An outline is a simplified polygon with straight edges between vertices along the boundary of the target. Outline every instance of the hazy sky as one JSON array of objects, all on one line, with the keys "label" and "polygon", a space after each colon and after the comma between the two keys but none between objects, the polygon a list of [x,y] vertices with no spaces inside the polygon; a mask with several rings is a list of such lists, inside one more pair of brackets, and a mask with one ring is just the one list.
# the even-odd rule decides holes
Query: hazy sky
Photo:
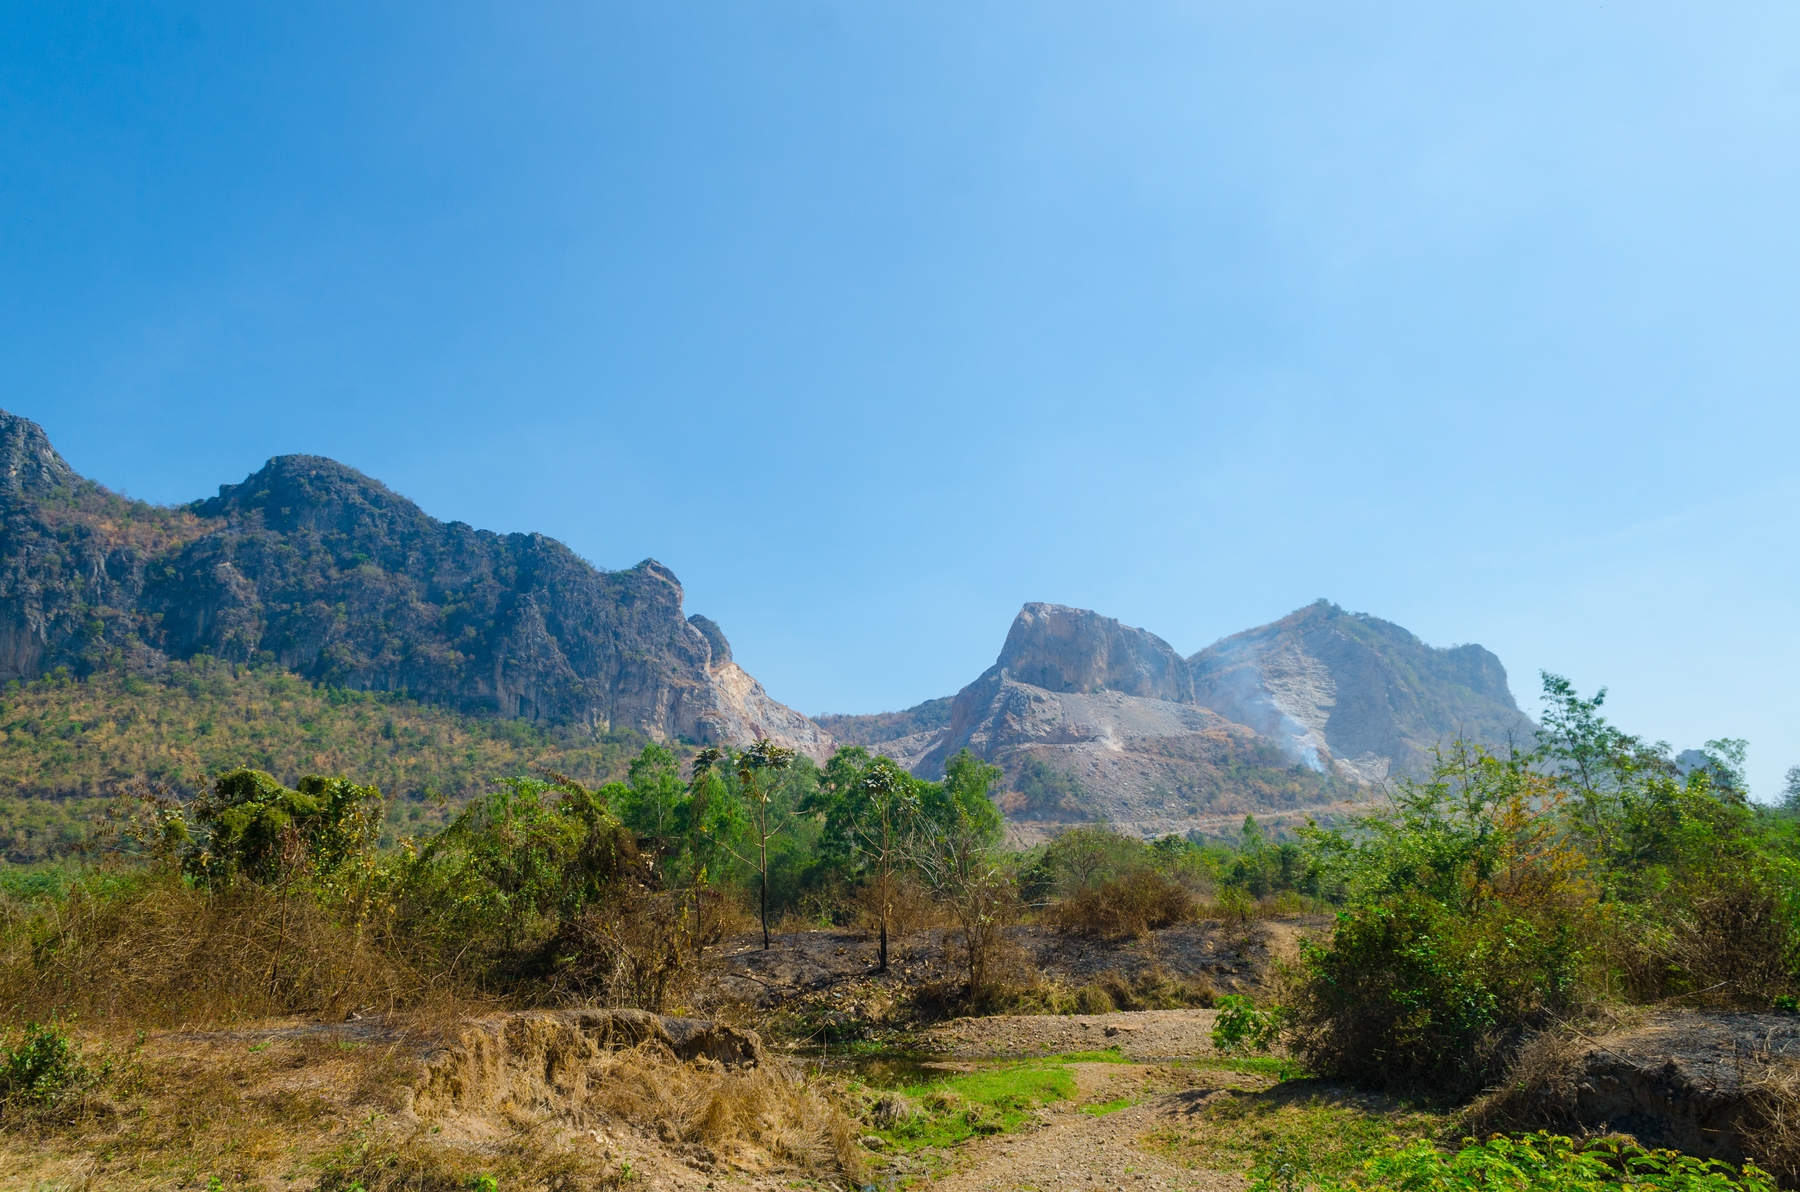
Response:
[{"label": "hazy sky", "polygon": [[0,406],[39,420],[78,471],[138,497],[183,502],[291,451],[326,454],[369,472],[445,519],[554,534],[603,567],[661,559],[775,696],[808,712],[884,710],[954,691],[991,662],[1020,603],[1042,599],[1095,608],[1159,633],[1185,653],[1322,596],[1400,622],[1437,646],[1477,640],[1501,655],[1522,705],[1534,710],[1539,667],[1610,688],[1617,721],[1682,748],[1724,734],[1750,738],[1753,787],[1768,798],[1799,755],[1800,11],[1790,4],[956,3],[81,4],[16,2],[0,10]]}]

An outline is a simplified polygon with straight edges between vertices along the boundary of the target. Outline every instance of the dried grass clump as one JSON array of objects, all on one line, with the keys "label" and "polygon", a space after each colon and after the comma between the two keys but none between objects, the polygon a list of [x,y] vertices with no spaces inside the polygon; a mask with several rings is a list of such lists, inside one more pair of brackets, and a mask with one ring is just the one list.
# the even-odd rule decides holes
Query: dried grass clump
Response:
[{"label": "dried grass clump", "polygon": [[1097,1014],[1131,1011],[1213,1007],[1218,990],[1206,976],[1181,977],[1158,968],[1134,975],[1110,972],[1079,986],[1039,979],[1007,985],[995,993],[992,1008],[1000,1012],[1028,1014]]},{"label": "dried grass clump", "polygon": [[341,1016],[353,1010],[388,1010],[426,994],[427,982],[389,950],[378,946],[372,928],[346,919],[345,906],[330,910],[308,894],[245,883],[210,892],[186,885],[172,869],[156,868],[94,878],[73,888],[65,900],[0,906],[6,920],[0,939],[0,996],[18,1017],[76,1013],[88,1018],[126,1017],[146,1025],[209,1021],[220,1022],[290,1013]]},{"label": "dried grass clump", "polygon": [[1752,1119],[1751,1129],[1747,1133],[1748,1150],[1758,1164],[1777,1177],[1784,1188],[1800,1187],[1800,1064],[1789,1062],[1769,1062],[1745,1080],[1745,1092]]},{"label": "dried grass clump", "polygon": [[[817,1086],[779,1064],[746,1060],[730,1068],[705,1054],[685,1063],[676,1058],[654,1017],[623,1012],[522,1013],[473,1024],[428,1069],[412,1105],[422,1120],[436,1121],[452,1137],[467,1124],[500,1119],[585,1132],[620,1121],[650,1134],[706,1166],[721,1163],[752,1170],[776,1167],[810,1175],[860,1176],[861,1164],[854,1126]],[[754,1047],[737,1049],[738,1055],[753,1055]]]},{"label": "dried grass clump", "polygon": [[1505,1077],[1496,1087],[1472,1102],[1465,1115],[1469,1130],[1478,1136],[1497,1131],[1525,1131],[1567,1127],[1574,1110],[1582,1072],[1578,1061],[1593,1044],[1582,1034],[1570,1029],[1551,1029],[1532,1035],[1519,1049]]},{"label": "dried grass clump", "polygon": [[1151,931],[1197,918],[1198,904],[1188,889],[1155,870],[1144,869],[1084,888],[1052,909],[1051,920],[1060,927],[1110,939],[1142,936]]}]

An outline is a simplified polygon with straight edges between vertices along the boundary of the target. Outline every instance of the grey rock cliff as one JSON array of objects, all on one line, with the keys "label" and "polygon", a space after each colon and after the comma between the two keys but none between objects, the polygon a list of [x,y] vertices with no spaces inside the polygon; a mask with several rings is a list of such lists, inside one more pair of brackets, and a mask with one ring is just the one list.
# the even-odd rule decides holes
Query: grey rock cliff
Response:
[{"label": "grey rock cliff", "polygon": [[685,619],[682,588],[673,573],[652,559],[620,572],[594,568],[559,541],[537,534],[500,534],[437,520],[378,482],[330,459],[301,455],[277,457],[252,476],[180,511],[127,501],[72,473],[32,422],[0,413],[0,678],[31,677],[60,664],[79,672],[113,662],[142,666],[204,652],[233,662],[272,661],[319,682],[364,690],[405,691],[419,699],[508,717],[638,729],[654,737],[738,744],[765,735],[815,756],[828,755],[833,740],[810,720],[774,700],[733,662],[722,631],[706,618]]},{"label": "grey rock cliff", "polygon": [[1529,747],[1537,728],[1515,705],[1500,659],[1477,644],[1434,649],[1401,627],[1365,614],[1351,614],[1322,599],[1276,622],[1222,639],[1188,659],[1197,701],[1279,743],[1288,755],[1318,770],[1333,768],[1357,780],[1375,782],[1402,771],[1418,775],[1429,765],[1433,747],[1459,736],[1501,749],[1510,739]]},{"label": "grey rock cliff", "polygon": [[1093,612],[1049,603],[1027,603],[1015,619],[996,664],[1015,681],[1057,692],[1113,691],[1132,696],[1175,701],[1191,701],[1193,688],[1183,659],[1170,645],[1155,635]]},{"label": "grey rock cliff", "polygon": [[1270,625],[1231,636],[1185,660],[1156,635],[1089,611],[1042,603],[1026,604],[1013,623],[995,665],[951,699],[948,722],[908,715],[831,718],[832,727],[849,739],[863,740],[881,725],[914,730],[869,745],[926,778],[940,775],[948,758],[964,747],[1007,771],[1004,805],[1014,822],[1102,818],[1145,834],[1219,827],[1229,817],[1325,809],[1355,798],[1368,785],[1401,773],[1423,773],[1433,747],[1460,735],[1502,749],[1510,738],[1527,745],[1536,727],[1515,707],[1499,660],[1478,645],[1433,649],[1399,626],[1320,601]]}]

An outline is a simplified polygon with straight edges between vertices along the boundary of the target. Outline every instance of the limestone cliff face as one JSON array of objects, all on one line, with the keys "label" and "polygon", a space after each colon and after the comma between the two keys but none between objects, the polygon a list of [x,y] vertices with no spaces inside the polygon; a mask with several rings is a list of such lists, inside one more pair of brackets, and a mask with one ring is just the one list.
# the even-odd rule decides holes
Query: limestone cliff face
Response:
[{"label": "limestone cliff face", "polygon": [[29,421],[0,413],[0,678],[30,677],[58,664],[80,671],[112,660],[140,666],[203,652],[232,661],[271,660],[316,681],[365,690],[405,691],[420,699],[509,717],[635,728],[657,737],[740,744],[762,734],[819,757],[830,752],[831,738],[805,717],[777,702],[732,662],[723,633],[707,618],[683,618],[681,584],[654,559],[622,571],[597,570],[555,539],[536,534],[497,534],[430,518],[417,505],[353,469],[313,455],[277,457],[251,477],[181,511],[125,501],[74,474]]},{"label": "limestone cliff face", "polygon": [[[1237,824],[1247,811],[1263,815],[1321,807],[1354,794],[1339,778],[1297,765],[1275,743],[1195,702],[1187,664],[1162,638],[1092,612],[1049,604],[1027,604],[1015,619],[996,664],[953,698],[947,722],[870,746],[924,777],[938,778],[949,758],[964,747],[1003,768],[1007,777],[1002,806],[1024,840],[1056,823],[1100,819],[1145,836]],[[853,717],[832,721],[854,732]]]},{"label": "limestone cliff face", "polygon": [[1192,700],[1192,688],[1183,658],[1160,637],[1090,611],[1044,603],[1027,603],[1015,619],[996,664],[1018,682],[1057,692],[1111,691],[1138,697],[1176,701]]},{"label": "limestone cliff face", "polygon": [[1476,644],[1434,649],[1401,627],[1365,614],[1352,614],[1321,600],[1274,623],[1225,638],[1188,659],[1197,701],[1279,743],[1288,755],[1316,769],[1334,768],[1359,781],[1377,782],[1400,770],[1418,774],[1429,762],[1432,747],[1460,735],[1499,748],[1510,738],[1528,746],[1537,727],[1515,706],[1500,659]]},{"label": "limestone cliff face", "polygon": [[[1230,816],[1296,813],[1354,799],[1369,785],[1401,772],[1422,773],[1432,747],[1460,735],[1501,747],[1510,735],[1525,744],[1536,728],[1516,709],[1499,659],[1477,645],[1435,650],[1396,625],[1320,602],[1267,626],[1234,635],[1184,660],[1159,637],[1089,611],[1048,604],[1027,604],[1015,619],[996,664],[952,699],[949,719],[870,746],[923,776],[936,778],[955,751],[966,748],[1007,770],[1007,814],[1015,821],[1101,818],[1149,834],[1200,827],[1215,831]],[[835,717],[831,723],[848,737],[882,722],[906,726],[914,717]]]}]

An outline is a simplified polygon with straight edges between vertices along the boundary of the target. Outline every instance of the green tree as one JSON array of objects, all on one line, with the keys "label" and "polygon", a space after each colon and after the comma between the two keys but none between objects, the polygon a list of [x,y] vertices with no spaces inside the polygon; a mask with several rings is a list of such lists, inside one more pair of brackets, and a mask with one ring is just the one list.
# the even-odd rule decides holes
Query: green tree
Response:
[{"label": "green tree", "polygon": [[691,794],[681,778],[678,761],[673,752],[661,744],[650,743],[629,766],[627,782],[614,795],[613,801],[620,818],[659,859],[674,860],[684,851],[688,832]]},{"label": "green tree", "polygon": [[897,885],[921,811],[920,783],[887,757],[869,758],[866,750],[854,746],[836,753],[829,763],[818,793],[802,809],[823,812],[825,852],[843,857],[850,872],[866,879],[873,898],[878,925],[880,973],[888,971],[889,931]]},{"label": "green tree", "polygon": [[987,993],[989,971],[1013,901],[1013,884],[995,851],[1002,834],[1002,817],[988,792],[1004,776],[1000,768],[983,762],[966,748],[948,760],[945,781],[923,789],[918,829],[909,848],[910,860],[955,918],[962,941],[971,1000],[978,1001]]},{"label": "green tree", "polygon": [[709,801],[709,835],[731,855],[757,872],[759,895],[759,915],[765,951],[771,946],[769,911],[771,842],[791,825],[792,812],[774,801],[781,779],[794,763],[795,751],[761,737],[747,750],[729,755],[714,749],[704,749],[695,761],[696,781],[703,771],[710,771],[729,758],[738,782],[737,799],[714,798]]}]

